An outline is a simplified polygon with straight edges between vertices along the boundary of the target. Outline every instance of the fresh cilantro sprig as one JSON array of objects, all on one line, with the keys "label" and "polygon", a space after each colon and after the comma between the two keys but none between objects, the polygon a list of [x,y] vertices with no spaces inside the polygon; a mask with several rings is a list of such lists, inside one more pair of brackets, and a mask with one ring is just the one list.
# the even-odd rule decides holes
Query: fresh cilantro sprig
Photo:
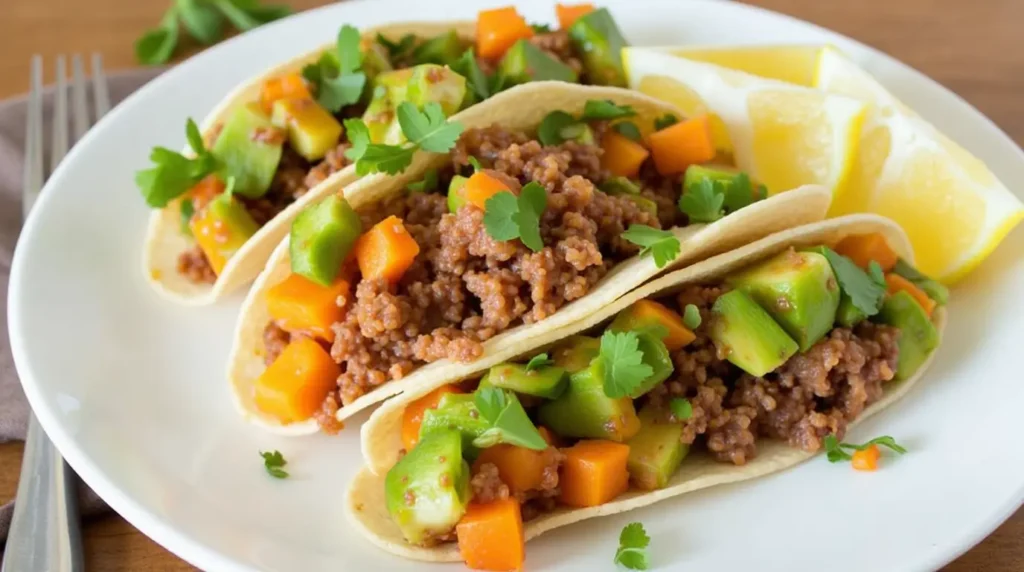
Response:
[{"label": "fresh cilantro sprig", "polygon": [[289,474],[283,468],[287,463],[283,456],[277,449],[271,452],[266,452],[260,451],[260,454],[264,461],[265,470],[273,477],[280,479],[288,478]]},{"label": "fresh cilantro sprig", "polygon": [[[548,113],[543,119],[538,128],[538,138],[544,146],[550,146],[557,145],[580,136],[587,127],[586,122],[592,120],[611,120],[635,116],[637,112],[629,105],[619,105],[609,100],[587,100],[584,106],[584,110],[578,118],[564,111],[558,110]],[[641,138],[640,130],[633,122],[621,121],[612,126],[617,132],[635,141]]]},{"label": "fresh cilantro sprig", "polygon": [[538,138],[544,146],[552,146],[560,144],[571,137],[572,133],[567,131],[580,124],[580,122],[570,114],[564,111],[558,110],[550,113],[545,116],[538,128]]},{"label": "fresh cilantro sprig", "polygon": [[543,367],[549,366],[554,364],[554,362],[547,353],[541,353],[531,358],[526,365],[525,368],[527,372],[537,370]]},{"label": "fresh cilantro sprig", "polygon": [[305,66],[302,70],[302,76],[314,86],[318,103],[327,110],[337,113],[342,107],[358,102],[362,96],[367,82],[366,74],[360,71],[365,56],[360,48],[361,35],[357,28],[346,24],[339,31],[334,52],[324,52],[316,62]]},{"label": "fresh cilantro sprig", "polygon": [[679,122],[679,118],[673,114],[669,113],[655,119],[654,126],[655,130],[659,131],[666,128],[671,126]]},{"label": "fresh cilantro sprig", "polygon": [[514,393],[494,387],[481,387],[474,393],[474,403],[481,417],[488,422],[489,428],[473,440],[473,445],[480,448],[485,448],[504,443],[536,450],[545,450],[548,445],[530,419]]},{"label": "fresh cilantro sprig", "polygon": [[641,523],[634,522],[625,526],[620,534],[618,547],[614,559],[615,563],[631,570],[647,570],[650,566],[648,550],[650,539]]},{"label": "fresh cilantro sprig", "polygon": [[407,185],[409,189],[415,192],[430,193],[438,188],[439,181],[437,169],[428,169],[421,180]]},{"label": "fresh cilantro sprig", "polygon": [[529,25],[535,34],[540,34],[549,33],[553,30],[550,25],[541,23],[534,23]]},{"label": "fresh cilantro sprig", "polygon": [[679,421],[684,421],[690,419],[693,413],[692,403],[688,399],[676,397],[670,400],[669,404],[673,417]]},{"label": "fresh cilantro sprig", "polygon": [[531,182],[522,187],[518,197],[509,191],[502,191],[489,198],[485,203],[484,224],[486,231],[491,238],[501,241],[509,241],[517,238],[532,251],[537,252],[543,249],[544,245],[540,234],[540,218],[547,206],[547,195],[544,187],[535,182]]},{"label": "fresh cilantro sprig", "polygon": [[874,316],[879,312],[886,293],[886,284],[880,267],[875,262],[874,267],[868,266],[871,270],[870,274],[864,271],[848,258],[827,247],[820,247],[812,250],[819,252],[825,256],[833,270],[840,288],[851,300],[852,304],[866,316]]},{"label": "fresh cilantro sprig", "polygon": [[416,42],[416,36],[411,33],[406,34],[401,37],[398,42],[393,42],[378,32],[375,40],[387,50],[390,60],[393,61],[400,59],[407,55],[413,48]]},{"label": "fresh cilantro sprig", "polygon": [[746,173],[741,172],[735,178],[728,182],[720,182],[725,199],[723,205],[727,212],[735,212],[760,200],[766,198],[767,192],[767,188],[763,185],[754,186]]},{"label": "fresh cilantro sprig", "polygon": [[402,171],[410,165],[415,152],[421,149],[438,153],[445,153],[453,147],[464,129],[461,123],[447,121],[439,104],[435,102],[427,103],[422,111],[410,102],[403,102],[398,106],[397,115],[400,126],[410,145],[394,145],[371,143],[369,131],[364,122],[358,119],[348,119],[344,123],[352,147],[346,151],[345,156],[355,162],[356,172],[361,176],[373,173],[381,172],[393,175]]},{"label": "fresh cilantro sprig", "polygon": [[644,353],[639,348],[639,338],[636,332],[631,331],[619,332],[605,331],[600,341],[600,348],[598,357],[601,361],[604,376],[603,385],[604,393],[609,397],[615,399],[631,395],[648,378],[654,373],[652,367],[643,362]]},{"label": "fresh cilantro sprig", "polygon": [[630,105],[619,105],[610,100],[589,100],[585,102],[583,113],[580,118],[581,121],[596,120],[611,120],[635,116],[636,112]]},{"label": "fresh cilantro sprig", "polygon": [[195,156],[191,158],[162,147],[157,147],[152,150],[150,159],[154,166],[136,173],[135,180],[148,206],[155,208],[161,208],[185,193],[201,179],[219,169],[220,163],[206,147],[195,121],[189,118],[186,124],[186,139]]},{"label": "fresh cilantro sprig", "polygon": [[889,449],[899,454],[904,454],[908,451],[898,444],[892,436],[883,436],[875,438],[862,444],[852,444],[844,442],[839,442],[834,434],[830,434],[823,439],[828,461],[832,463],[852,460],[852,455],[846,451],[846,449],[857,451],[865,450],[873,445],[880,445]]},{"label": "fresh cilantro sprig", "polygon": [[641,141],[642,137],[641,133],[636,124],[630,121],[623,121],[616,123],[612,126],[615,131],[627,138],[633,141],[637,142]]},{"label": "fresh cilantro sprig", "polygon": [[684,309],[683,318],[683,322],[686,327],[692,331],[697,329],[701,325],[702,321],[701,315],[698,308],[693,304],[687,304]]},{"label": "fresh cilantro sprig", "polygon": [[708,177],[702,179],[690,188],[685,189],[678,202],[679,209],[689,218],[690,222],[709,223],[716,221],[729,213],[735,212],[766,197],[767,191],[763,184],[754,186],[745,173],[740,173],[731,180],[715,180]]},{"label": "fresh cilantro sprig", "polygon": [[159,26],[149,30],[136,40],[134,48],[136,58],[139,63],[150,65],[162,64],[170,60],[174,54],[179,42],[181,25],[190,37],[203,45],[210,45],[221,39],[228,23],[240,31],[247,31],[266,23],[290,15],[291,8],[281,5],[260,5],[258,0],[175,0],[162,17]]},{"label": "fresh cilantro sprig", "polygon": [[465,78],[469,89],[479,101],[487,100],[492,94],[491,85],[489,79],[479,66],[474,51],[471,47],[453,64],[452,69],[457,73]]},{"label": "fresh cilantro sprig", "polygon": [[653,256],[656,267],[660,269],[674,260],[679,255],[681,248],[678,238],[668,231],[654,228],[646,225],[632,224],[626,231],[621,234],[622,238],[641,247],[640,255],[643,256],[649,253]]}]

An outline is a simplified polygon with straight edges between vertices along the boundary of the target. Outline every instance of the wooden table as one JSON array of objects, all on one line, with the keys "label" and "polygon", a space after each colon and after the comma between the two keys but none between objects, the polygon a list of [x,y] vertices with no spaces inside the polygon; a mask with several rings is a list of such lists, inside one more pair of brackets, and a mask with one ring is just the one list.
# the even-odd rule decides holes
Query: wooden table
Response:
[{"label": "wooden table", "polygon": [[[1024,54],[1018,49],[1024,15],[1024,1],[1015,0],[862,0],[855,2],[811,0],[746,0],[751,3],[801,18],[843,33],[878,48],[915,67],[957,92],[996,122],[1020,144],[1024,142],[1024,117],[1020,103],[1024,97]],[[133,66],[132,43],[147,28],[155,25],[170,0],[92,0],[83,3],[64,0],[17,0],[5,2],[0,25],[0,99],[28,90],[28,59],[33,52],[51,56],[59,53],[101,51],[109,70]],[[86,559],[89,570],[150,572],[195,570],[166,551],[114,514],[91,520],[84,528]],[[1024,510],[1020,510],[991,536],[945,569],[949,572],[1001,571],[1024,570]],[[0,500],[14,497],[22,452],[21,444],[0,445]],[[285,0],[298,10],[327,3],[319,0]]]}]

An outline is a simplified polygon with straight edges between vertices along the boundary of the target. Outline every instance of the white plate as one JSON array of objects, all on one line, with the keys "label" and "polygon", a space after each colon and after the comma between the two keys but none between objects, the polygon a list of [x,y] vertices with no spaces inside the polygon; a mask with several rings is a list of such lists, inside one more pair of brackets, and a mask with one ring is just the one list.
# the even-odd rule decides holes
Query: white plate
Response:
[{"label": "white plate", "polygon": [[[147,211],[131,179],[155,144],[181,149],[185,116],[200,117],[243,78],[332,38],[343,21],[365,26],[394,19],[473,18],[478,6],[464,0],[396,1],[345,2],[300,15],[224,43],[164,74],[120,105],[73,150],[50,181],[22,235],[15,258],[9,298],[11,341],[25,390],[44,427],[79,474],[127,520],[183,558],[206,570],[413,570],[420,566],[379,552],[347,527],[340,511],[345,486],[360,460],[355,422],[338,438],[277,439],[243,423],[232,409],[223,372],[240,295],[212,308],[182,308],[163,301],[144,283],[140,262]],[[954,293],[947,339],[928,377],[906,399],[856,430],[853,440],[891,433],[911,450],[876,474],[857,473],[819,458],[793,470],[748,484],[723,487],[561,530],[528,544],[528,567],[533,570],[611,570],[619,529],[630,520],[643,520],[652,537],[653,561],[660,570],[921,570],[937,568],[977,542],[1019,506],[1024,495],[1024,381],[1020,365],[1024,323],[1024,233],[1018,228],[1000,249]],[[792,42],[834,42],[851,53],[900,97],[985,160],[1010,187],[1024,183],[1024,156],[993,124],[956,96],[906,66],[849,39],[787,17],[733,3],[702,1],[609,0],[626,35],[636,44]],[[280,449],[288,459],[292,478],[278,482],[264,472],[258,450]],[[517,4],[532,20],[554,20],[550,2],[523,0]]]}]

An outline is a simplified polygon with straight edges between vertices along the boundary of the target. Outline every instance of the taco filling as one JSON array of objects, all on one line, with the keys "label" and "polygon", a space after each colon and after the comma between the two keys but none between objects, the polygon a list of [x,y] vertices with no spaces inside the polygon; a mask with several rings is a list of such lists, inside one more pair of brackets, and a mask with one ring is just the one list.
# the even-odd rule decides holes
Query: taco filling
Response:
[{"label": "taco filling", "polygon": [[[656,125],[639,125],[634,109],[605,100],[589,100],[578,117],[559,110],[548,114],[534,133],[512,131],[497,125],[465,131],[453,138],[446,165],[430,171],[401,195],[354,211],[342,197],[334,196],[303,211],[292,224],[291,275],[265,293],[270,319],[263,330],[266,369],[255,384],[256,406],[286,424],[315,417],[325,431],[336,431],[335,412],[376,387],[404,376],[420,365],[442,359],[470,363],[483,355],[483,342],[517,325],[536,323],[585,295],[616,265],[636,255],[651,256],[659,269],[679,255],[680,241],[667,228],[717,220],[766,196],[766,189],[726,164],[709,164],[716,158],[704,116],[681,122],[662,117]],[[373,161],[389,163],[389,155],[375,152]]]},{"label": "taco filling", "polygon": [[519,569],[523,558],[522,523],[559,507],[580,508],[604,504],[629,491],[664,489],[690,454],[709,455],[719,462],[743,465],[755,457],[764,440],[777,440],[811,453],[825,448],[826,439],[842,439],[848,424],[882,396],[887,384],[912,377],[938,344],[939,334],[931,313],[946,302],[947,291],[898,258],[879,235],[852,235],[831,248],[790,249],[711,283],[689,285],[674,295],[636,301],[599,330],[571,337],[525,363],[506,363],[493,367],[481,378],[443,386],[406,406],[401,427],[404,449],[384,480],[387,511],[409,543],[424,546],[456,541],[469,567],[492,570]]},{"label": "taco filling", "polygon": [[364,36],[353,26],[342,26],[335,46],[301,69],[265,79],[255,100],[238,104],[203,137],[190,119],[186,130],[194,158],[157,147],[151,156],[155,167],[139,173],[136,181],[150,207],[174,209],[180,213],[180,231],[191,244],[178,255],[177,272],[193,283],[213,283],[231,257],[256,232],[306,192],[355,162],[348,121],[360,117],[371,144],[401,145],[407,142],[396,112],[405,101],[422,110],[427,103],[438,103],[447,116],[518,84],[542,80],[625,86],[620,54],[626,44],[609,11],[587,5],[559,7],[560,30],[530,25],[511,7],[480,12],[474,37],[463,37],[454,29],[429,38],[410,34],[395,38],[381,33]]}]

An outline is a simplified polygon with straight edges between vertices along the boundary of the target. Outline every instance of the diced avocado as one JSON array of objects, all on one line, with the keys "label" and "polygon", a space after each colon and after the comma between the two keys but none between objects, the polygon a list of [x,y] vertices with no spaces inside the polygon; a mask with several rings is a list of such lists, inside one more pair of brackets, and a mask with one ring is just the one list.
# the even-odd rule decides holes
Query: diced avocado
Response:
[{"label": "diced avocado", "polygon": [[564,141],[573,141],[583,145],[595,145],[595,140],[593,132],[590,126],[584,123],[578,122],[562,128],[558,133]]},{"label": "diced avocado", "polygon": [[900,291],[887,298],[876,318],[879,322],[899,328],[901,332],[899,340],[899,359],[895,379],[899,380],[911,377],[939,344],[940,338],[938,330],[925,311],[912,295],[905,291]]},{"label": "diced avocado", "polygon": [[438,431],[423,439],[389,470],[385,478],[385,493],[387,510],[407,541],[413,544],[424,546],[437,544],[441,537],[451,532],[464,514],[471,497],[470,483],[470,467],[462,456],[461,437],[457,431]]},{"label": "diced avocado", "polygon": [[640,431],[626,443],[630,446],[627,468],[631,479],[637,487],[643,490],[657,490],[665,487],[689,451],[689,446],[681,442],[683,423],[669,423],[666,415],[659,415],[659,411],[649,404],[639,411]]},{"label": "diced avocado", "polygon": [[578,74],[570,67],[542,50],[525,39],[520,39],[505,53],[499,64],[499,73],[502,73],[508,85],[515,85],[535,81],[553,80],[574,83],[578,82]]},{"label": "diced avocado", "polygon": [[207,203],[205,207],[191,218],[189,225],[193,237],[204,252],[214,271],[219,274],[226,263],[242,245],[258,231],[259,227],[242,203],[228,193],[221,193]]},{"label": "diced avocado", "polygon": [[685,191],[690,191],[695,188],[702,180],[709,179],[713,181],[732,182],[740,174],[739,170],[729,166],[723,165],[691,165],[686,170],[683,180],[683,186]]},{"label": "diced avocado", "polygon": [[605,394],[603,384],[604,372],[601,360],[594,359],[589,367],[572,375],[566,390],[559,398],[545,403],[540,406],[537,413],[539,422],[560,436],[567,437],[605,439],[619,442],[623,442],[633,437],[639,429],[640,424],[636,414],[632,399],[625,397],[614,399]]},{"label": "diced avocado", "polygon": [[359,217],[344,198],[338,195],[331,195],[320,202],[308,206],[298,214],[292,224],[290,234],[290,248],[291,268],[293,272],[324,286],[329,286],[334,280],[344,261],[362,232],[361,222]]},{"label": "diced avocado", "polygon": [[600,190],[611,195],[619,195],[623,194],[634,195],[639,195],[641,190],[640,186],[635,182],[626,177],[618,176],[610,178],[600,186]]},{"label": "diced avocado", "polygon": [[423,414],[419,435],[421,439],[425,436],[438,431],[455,430],[462,436],[464,453],[472,452],[476,449],[472,445],[473,440],[481,435],[488,427],[487,421],[480,416],[475,404],[473,394],[462,394],[448,393],[441,398],[436,408],[426,410]]},{"label": "diced avocado", "polygon": [[362,70],[366,75],[368,80],[372,81],[381,73],[393,70],[387,49],[378,42],[371,40],[363,40],[361,48],[364,56]]},{"label": "diced avocado", "polygon": [[552,351],[552,358],[556,366],[562,368],[570,374],[576,373],[589,367],[592,360],[600,354],[600,339],[579,335],[575,335],[568,338]]},{"label": "diced avocado", "polygon": [[800,349],[797,343],[772,319],[770,315],[748,296],[739,290],[734,290],[720,296],[713,305],[710,327],[710,336],[717,346],[725,351],[728,360],[748,373],[760,377],[780,366]]},{"label": "diced avocado", "polygon": [[251,198],[258,198],[264,195],[270,187],[282,155],[285,134],[273,124],[256,102],[235,107],[210,151],[223,165],[222,179],[227,180],[233,176],[235,181],[234,193]]},{"label": "diced avocado", "polygon": [[414,64],[425,64],[452,65],[458,60],[467,47],[454,29],[429,39],[422,43],[414,49],[412,56]]},{"label": "diced avocado", "polygon": [[789,250],[781,253],[745,271],[730,277],[727,283],[744,292],[768,312],[799,345],[801,351],[806,351],[831,330],[835,321],[840,299],[840,290],[829,261],[822,255],[814,252]]},{"label": "diced avocado", "polygon": [[940,306],[946,305],[948,301],[949,292],[947,287],[923,274],[902,259],[898,259],[896,264],[893,269],[895,273],[910,281],[923,291],[930,298]]},{"label": "diced avocado", "polygon": [[467,199],[464,194],[464,187],[469,178],[455,174],[450,181],[447,196],[447,201],[449,212],[455,213],[465,204]]},{"label": "diced avocado", "polygon": [[525,365],[506,363],[492,367],[480,382],[496,387],[510,390],[523,394],[531,395],[548,399],[555,399],[563,393],[568,383],[568,376],[565,370],[559,367],[545,366],[528,371]]},{"label": "diced avocado", "polygon": [[[427,103],[434,102],[439,103],[445,116],[451,116],[459,110],[464,99],[466,88],[466,81],[464,77],[456,73],[449,68],[434,64],[422,64],[414,67],[412,76],[408,81],[405,99],[421,110]],[[397,110],[398,105],[402,101],[397,99],[393,102]]]},{"label": "diced avocado", "polygon": [[311,162],[322,159],[328,151],[336,147],[344,129],[334,116],[310,98],[298,98],[296,99],[279,99],[273,104],[272,121],[274,125],[287,131],[290,145],[300,155]]},{"label": "diced avocado", "polygon": [[577,19],[569,28],[568,32],[576,53],[581,54],[584,71],[590,84],[626,87],[627,83],[622,64],[621,53],[623,48],[629,46],[607,8],[600,8]]},{"label": "diced avocado", "polygon": [[362,117],[363,121],[368,128],[371,143],[382,143],[385,139],[395,117],[395,113],[388,96],[388,88],[379,85],[373,89],[371,99]]},{"label": "diced avocado", "polygon": [[867,315],[859,309],[853,304],[852,299],[849,295],[842,293],[840,299],[839,305],[836,314],[836,322],[844,327],[850,328],[854,326],[867,318]]}]

